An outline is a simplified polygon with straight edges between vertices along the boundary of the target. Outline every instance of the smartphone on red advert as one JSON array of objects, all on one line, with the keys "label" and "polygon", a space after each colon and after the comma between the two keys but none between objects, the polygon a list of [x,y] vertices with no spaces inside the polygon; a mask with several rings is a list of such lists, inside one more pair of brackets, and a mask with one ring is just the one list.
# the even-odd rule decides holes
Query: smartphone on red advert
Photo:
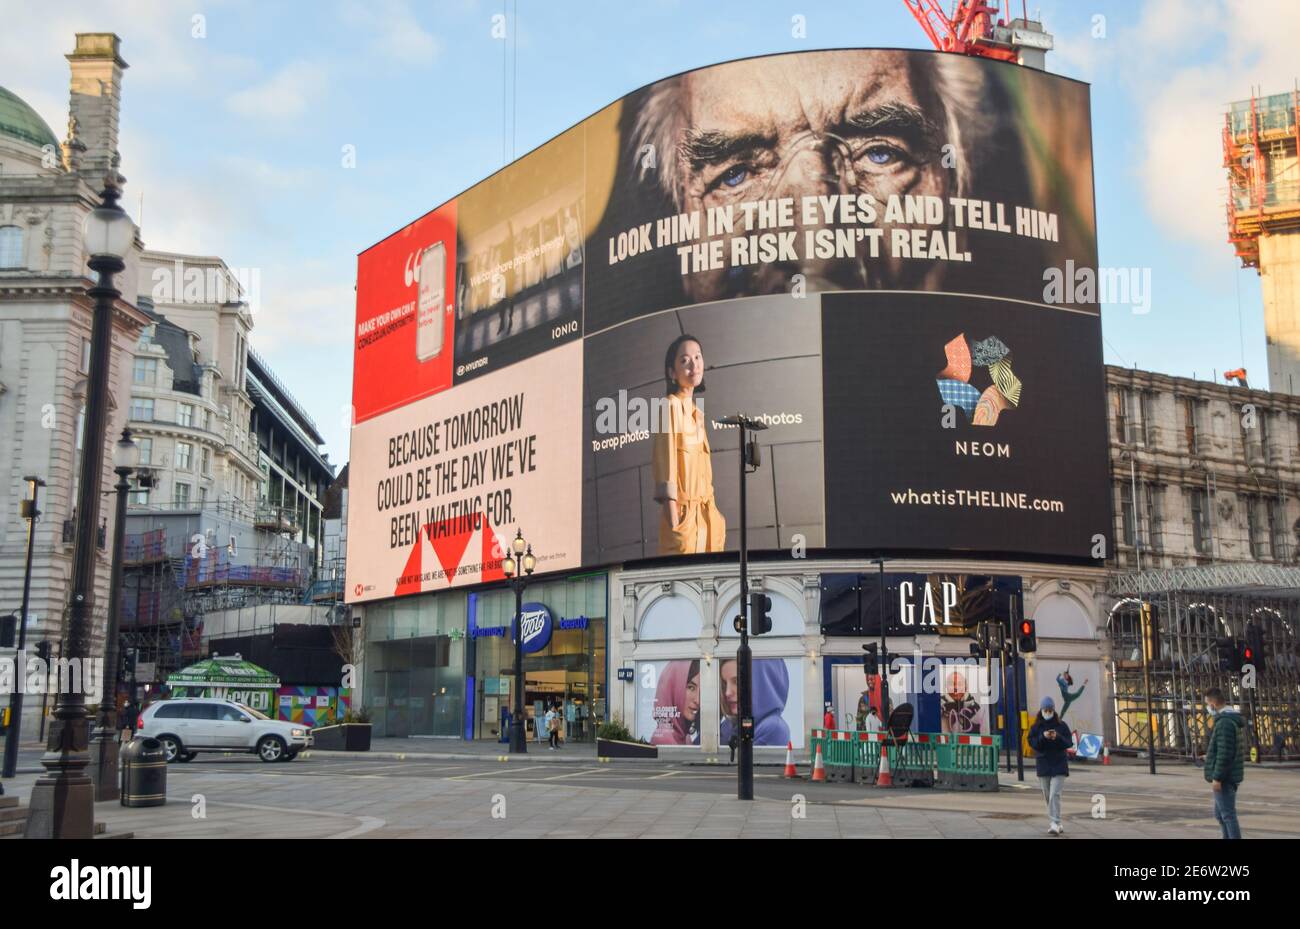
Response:
[{"label": "smartphone on red advert", "polygon": [[422,363],[439,356],[443,348],[445,329],[443,316],[445,308],[445,245],[438,241],[424,250],[420,264],[417,312],[417,359]]}]

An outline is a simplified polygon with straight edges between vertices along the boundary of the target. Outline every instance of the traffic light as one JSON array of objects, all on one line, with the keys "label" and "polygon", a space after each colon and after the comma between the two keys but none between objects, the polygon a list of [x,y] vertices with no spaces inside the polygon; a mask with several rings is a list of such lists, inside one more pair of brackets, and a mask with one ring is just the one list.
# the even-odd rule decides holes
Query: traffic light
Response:
[{"label": "traffic light", "polygon": [[1036,631],[1036,621],[1031,619],[1022,619],[1018,625],[1018,649],[1021,654],[1035,652],[1037,648]]},{"label": "traffic light", "polygon": [[772,601],[770,597],[761,593],[750,593],[749,598],[749,610],[750,634],[755,636],[770,632],[773,626],[770,611],[772,607]]},{"label": "traffic light", "polygon": [[36,644],[36,653],[39,658],[48,665],[51,655],[51,646],[49,641],[42,641]]},{"label": "traffic light", "polygon": [[864,672],[867,674],[877,673],[879,653],[878,644],[873,642],[872,643],[861,645],[864,652]]},{"label": "traffic light", "polygon": [[1238,655],[1235,642],[1232,638],[1220,637],[1215,639],[1215,647],[1218,671],[1223,672],[1238,670]]},{"label": "traffic light", "polygon": [[1263,630],[1261,626],[1252,624],[1246,628],[1246,646],[1249,656],[1245,658],[1245,663],[1253,664],[1258,672],[1264,669],[1266,656],[1264,644]]},{"label": "traffic light", "polygon": [[1140,616],[1143,654],[1145,660],[1149,663],[1155,662],[1160,653],[1158,643],[1158,627],[1153,606],[1150,602],[1142,601],[1140,608]]},{"label": "traffic light", "polygon": [[0,617],[0,648],[15,648],[17,621],[17,616],[12,614]]}]

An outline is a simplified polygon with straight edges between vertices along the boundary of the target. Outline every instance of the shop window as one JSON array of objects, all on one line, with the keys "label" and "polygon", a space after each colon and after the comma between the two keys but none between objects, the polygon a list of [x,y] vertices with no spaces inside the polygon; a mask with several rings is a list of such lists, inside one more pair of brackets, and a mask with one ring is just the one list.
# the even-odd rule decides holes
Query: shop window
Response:
[{"label": "shop window", "polygon": [[[549,642],[524,657],[526,731],[530,740],[546,737],[539,723],[550,706],[558,706],[562,716],[561,738],[567,742],[587,742],[594,739],[596,723],[606,717],[606,583],[603,575],[530,585],[525,595],[525,604],[540,603],[551,612],[552,626]],[[473,704],[473,736],[480,739],[499,739],[502,731],[502,710],[514,710],[514,653],[509,632],[514,612],[514,594],[506,587],[469,596],[466,620],[476,632]]]}]

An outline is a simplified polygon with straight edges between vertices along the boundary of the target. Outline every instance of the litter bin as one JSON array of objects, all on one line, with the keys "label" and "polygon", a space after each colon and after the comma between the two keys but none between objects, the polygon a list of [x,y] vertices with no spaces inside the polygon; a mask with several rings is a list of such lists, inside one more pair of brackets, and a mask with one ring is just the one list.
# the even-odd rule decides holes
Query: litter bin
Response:
[{"label": "litter bin", "polygon": [[121,779],[120,802],[123,807],[143,807],[164,805],[166,801],[166,786],[167,762],[161,742],[153,738],[135,738],[121,750]]}]

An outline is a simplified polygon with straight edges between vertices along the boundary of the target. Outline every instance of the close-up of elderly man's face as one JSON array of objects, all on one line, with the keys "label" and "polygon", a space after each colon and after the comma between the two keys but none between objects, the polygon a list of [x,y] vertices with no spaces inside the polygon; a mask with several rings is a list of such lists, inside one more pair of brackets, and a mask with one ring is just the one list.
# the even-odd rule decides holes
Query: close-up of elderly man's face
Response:
[{"label": "close-up of elderly man's face", "polygon": [[[958,192],[960,144],[949,110],[939,92],[940,67],[900,52],[865,51],[767,57],[691,72],[658,88],[639,119],[644,138],[673,146],[673,171],[660,181],[683,213],[731,205],[738,219],[732,236],[745,234],[739,204],[750,201],[794,197],[798,242],[803,243],[799,202],[808,195],[871,194],[882,207],[890,195],[930,195],[943,198]],[[793,274],[804,274],[807,289],[886,287],[900,282],[905,270],[926,272],[883,257],[864,261],[801,259],[688,275],[687,292],[695,301],[789,291]],[[944,167],[943,145],[953,143],[956,157]]]}]

